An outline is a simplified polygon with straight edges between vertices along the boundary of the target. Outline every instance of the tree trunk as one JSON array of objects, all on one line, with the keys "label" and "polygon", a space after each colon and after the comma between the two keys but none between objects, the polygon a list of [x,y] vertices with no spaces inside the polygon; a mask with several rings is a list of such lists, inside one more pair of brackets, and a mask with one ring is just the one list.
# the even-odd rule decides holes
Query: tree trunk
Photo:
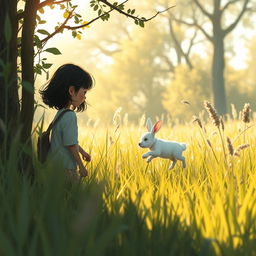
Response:
[{"label": "tree trunk", "polygon": [[40,0],[35,0],[33,1],[28,1],[26,2],[23,27],[22,33],[21,50],[22,77],[22,81],[23,85],[25,84],[29,85],[30,89],[26,86],[22,86],[22,99],[21,116],[23,127],[23,134],[24,142],[30,139],[34,110],[34,46],[33,39],[36,22],[36,16],[37,8]]},{"label": "tree trunk", "polygon": [[224,39],[222,38],[215,38],[213,47],[214,47],[213,59],[212,70],[212,81],[213,91],[214,103],[215,107],[217,110],[218,114],[222,115],[227,113],[226,104],[226,93],[225,89],[224,72],[225,67],[224,52]]},{"label": "tree trunk", "polygon": [[7,152],[7,147],[6,149],[7,144],[6,141],[10,141],[8,138],[13,136],[17,130],[17,126],[19,118],[19,111],[20,109],[18,96],[17,73],[17,33],[18,29],[17,14],[17,0],[0,0],[0,62],[0,120],[1,124],[0,131],[0,155]]},{"label": "tree trunk", "polygon": [[[32,126],[34,111],[34,45],[33,40],[34,32],[36,24],[36,14],[39,2],[39,0],[34,0],[32,1],[26,1],[22,34],[21,45],[21,53],[22,75],[22,101],[21,112],[22,134],[22,142],[28,147],[28,151],[32,152],[31,134]],[[32,163],[30,158],[24,155],[23,162],[23,171],[30,172],[31,170]]]},{"label": "tree trunk", "polygon": [[213,36],[212,41],[213,45],[213,49],[212,72],[212,83],[214,102],[215,107],[218,113],[218,114],[223,115],[227,113],[226,104],[225,79],[224,81],[225,58],[224,55],[224,35],[223,31],[221,27],[221,13],[219,9],[220,3],[219,1],[218,1],[214,3],[218,6],[215,6],[215,10],[213,18]]}]

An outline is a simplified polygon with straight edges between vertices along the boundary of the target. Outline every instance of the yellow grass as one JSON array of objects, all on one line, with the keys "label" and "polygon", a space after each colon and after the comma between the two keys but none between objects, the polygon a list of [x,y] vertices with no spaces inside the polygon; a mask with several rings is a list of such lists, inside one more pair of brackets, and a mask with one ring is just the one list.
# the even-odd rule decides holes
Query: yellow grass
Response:
[{"label": "yellow grass", "polygon": [[[255,239],[255,233],[251,231],[255,229],[256,205],[256,180],[255,163],[256,127],[252,127],[243,132],[246,128],[245,124],[239,121],[227,121],[225,125],[225,130],[219,129],[210,124],[203,125],[206,130],[200,128],[197,124],[177,125],[169,128],[165,122],[156,137],[187,143],[188,147],[184,154],[188,166],[183,170],[179,161],[173,170],[168,170],[169,160],[157,158],[149,164],[140,156],[148,150],[138,147],[139,138],[146,130],[144,126],[121,125],[110,127],[79,127],[80,143],[92,156],[92,161],[87,166],[90,173],[90,179],[105,183],[104,200],[109,206],[109,210],[123,212],[123,202],[130,198],[137,206],[141,215],[145,216],[145,220],[150,230],[156,221],[160,221],[163,225],[167,225],[171,220],[171,216],[178,216],[183,223],[194,229],[199,229],[203,236],[212,240],[218,253],[218,243],[227,243],[234,248],[244,243],[243,237],[250,239]],[[235,150],[240,144],[250,143],[249,147],[240,152],[240,157],[228,155],[226,139],[228,135]],[[113,203],[118,206],[114,210]],[[206,140],[210,141],[211,148]],[[247,127],[255,124],[249,123]]]}]

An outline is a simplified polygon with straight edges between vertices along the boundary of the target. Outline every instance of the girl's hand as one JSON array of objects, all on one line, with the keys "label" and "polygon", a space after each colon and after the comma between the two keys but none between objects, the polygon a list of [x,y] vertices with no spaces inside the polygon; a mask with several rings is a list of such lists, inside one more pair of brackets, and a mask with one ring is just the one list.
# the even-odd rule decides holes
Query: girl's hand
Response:
[{"label": "girl's hand", "polygon": [[81,177],[85,177],[88,176],[88,172],[84,166],[81,166],[79,170],[80,175]]},{"label": "girl's hand", "polygon": [[82,147],[79,146],[79,152],[81,153],[83,160],[88,161],[86,162],[90,162],[91,161],[91,157],[88,153],[84,151]]},{"label": "girl's hand", "polygon": [[83,160],[87,161],[88,162],[92,161],[91,160],[91,156],[86,152],[82,153],[82,156]]}]

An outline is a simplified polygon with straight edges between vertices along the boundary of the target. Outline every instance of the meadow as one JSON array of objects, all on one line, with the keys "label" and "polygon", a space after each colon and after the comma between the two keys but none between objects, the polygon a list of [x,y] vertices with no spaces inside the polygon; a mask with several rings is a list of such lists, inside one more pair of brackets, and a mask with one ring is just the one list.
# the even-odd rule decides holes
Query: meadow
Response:
[{"label": "meadow", "polygon": [[[138,147],[140,136],[146,131],[144,115],[138,125],[132,125],[118,113],[113,119],[113,126],[106,128],[92,124],[80,130],[80,144],[92,155],[92,161],[86,165],[90,175],[77,186],[67,184],[64,177],[50,161],[43,165],[34,160],[36,168],[36,181],[32,183],[24,177],[20,177],[16,172],[15,157],[1,162],[1,174],[0,199],[2,203],[0,214],[0,255],[11,255],[190,255],[256,255],[256,221],[256,179],[255,154],[256,136],[254,120],[241,114],[240,118],[230,117],[217,123],[213,114],[203,119],[194,117],[194,121],[183,125],[166,120],[156,137],[187,143],[188,147],[183,154],[186,158],[187,166],[184,170],[179,161],[173,170],[169,170],[170,160],[156,158],[149,164],[140,156],[148,150]],[[17,148],[13,145],[13,155]]]}]

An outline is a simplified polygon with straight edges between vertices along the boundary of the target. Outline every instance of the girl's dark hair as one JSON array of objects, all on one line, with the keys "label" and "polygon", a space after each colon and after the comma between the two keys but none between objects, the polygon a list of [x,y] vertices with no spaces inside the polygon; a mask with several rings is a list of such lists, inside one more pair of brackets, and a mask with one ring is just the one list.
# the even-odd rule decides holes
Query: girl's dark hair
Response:
[{"label": "girl's dark hair", "polygon": [[[91,75],[80,67],[76,65],[72,64],[64,64],[57,69],[49,82],[45,87],[45,88],[39,91],[42,97],[43,102],[51,108],[54,108],[59,110],[67,106],[71,99],[69,92],[69,87],[74,85],[75,92],[78,92],[80,88],[83,88],[89,90],[93,87],[93,79]],[[86,101],[77,107],[77,112],[84,111],[87,107]]]}]

